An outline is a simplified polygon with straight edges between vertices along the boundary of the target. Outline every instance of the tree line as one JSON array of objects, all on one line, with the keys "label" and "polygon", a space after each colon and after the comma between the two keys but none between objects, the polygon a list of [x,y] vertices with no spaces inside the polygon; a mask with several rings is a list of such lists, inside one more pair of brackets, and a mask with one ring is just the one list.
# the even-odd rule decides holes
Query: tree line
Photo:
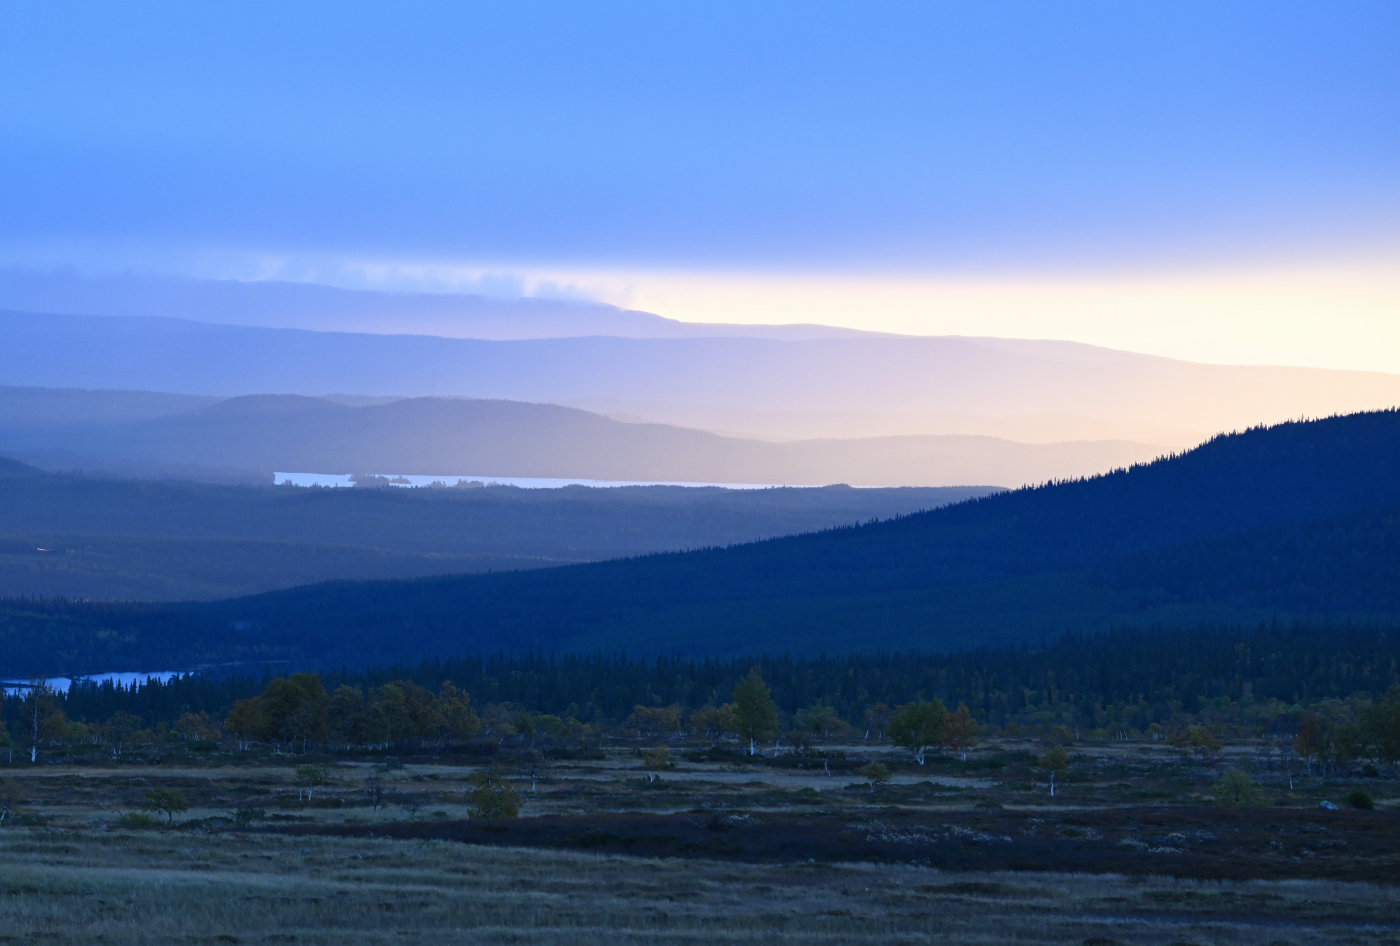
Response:
[{"label": "tree line", "polygon": [[[638,705],[613,728],[508,704],[474,706],[470,695],[446,680],[434,692],[409,680],[394,680],[367,690],[345,683],[328,692],[320,675],[306,672],[271,679],[261,694],[235,701],[222,720],[186,711],[171,725],[143,730],[138,716],[120,711],[101,723],[69,720],[54,690],[36,680],[19,701],[17,741],[32,764],[42,751],[74,744],[110,752],[115,759],[128,751],[184,742],[209,751],[222,742],[235,751],[246,751],[256,742],[287,752],[376,750],[439,751],[481,740],[526,745],[538,757],[540,746],[593,742],[608,736],[703,738],[716,745],[729,736],[752,757],[771,739],[776,754],[785,736],[790,743],[835,736],[874,737],[908,750],[917,764],[924,765],[929,751],[966,752],[978,744],[983,729],[963,701],[951,713],[940,699],[918,699],[896,706],[880,703],[867,707],[855,727],[820,700],[791,714],[782,713],[756,664],[733,685],[729,702],[692,708]],[[1347,720],[1344,702],[1332,700],[1301,712],[1296,733],[1286,743],[1288,757],[1302,761],[1311,773],[1315,763],[1326,776],[1363,757],[1386,767],[1400,762],[1400,689],[1398,685],[1376,700],[1363,701]],[[1212,726],[1188,722],[1163,735],[1179,750],[1206,758],[1223,748]],[[1047,759],[1064,758],[1062,744],[1078,737],[1063,726],[1041,727],[1041,740],[1052,747]],[[649,772],[666,767],[668,749],[656,747],[641,751]],[[318,784],[316,765],[298,767],[299,786],[309,795]],[[0,749],[8,750],[12,761],[15,742],[7,728],[0,728]],[[875,784],[885,769],[874,763],[861,772]]]},{"label": "tree line", "polygon": [[729,661],[589,655],[472,657],[424,662],[417,667],[217,678],[199,674],[131,685],[76,681],[66,694],[48,692],[36,725],[34,701],[20,692],[0,703],[0,725],[10,748],[66,741],[105,745],[116,756],[147,737],[206,742],[227,737],[242,743],[383,748],[413,744],[443,746],[480,738],[571,739],[612,731],[648,736],[668,733],[743,734],[733,715],[739,686],[755,668],[773,702],[777,731],[802,739],[850,735],[883,737],[898,706],[966,707],[967,717],[1009,734],[1069,733],[1070,738],[1166,737],[1198,724],[1220,732],[1294,737],[1317,721],[1335,759],[1351,753],[1368,714],[1400,680],[1400,633],[1391,626],[1262,625],[1251,629],[1203,628],[1185,632],[1144,629],[1097,635],[1067,635],[1042,646],[1008,646],[955,654],[856,655],[807,659],[778,656]]},{"label": "tree line", "polygon": [[[171,724],[143,730],[139,716],[120,711],[100,723],[69,719],[55,690],[36,680],[19,699],[16,734],[23,753],[34,763],[41,751],[68,743],[107,748],[115,759],[133,748],[173,742],[216,743],[227,739],[234,751],[246,751],[256,742],[303,755],[311,748],[333,751],[445,749],[479,739],[537,744],[594,741],[606,734],[605,727],[509,704],[489,704],[479,712],[468,694],[446,680],[434,692],[409,680],[394,680],[366,690],[344,682],[328,692],[318,673],[301,673],[271,679],[260,694],[235,701],[221,720],[186,710]],[[781,713],[757,665],[736,681],[727,702],[684,710],[678,703],[663,707],[636,705],[613,733],[660,736],[736,737],[752,756],[771,739],[778,750],[785,732],[790,741],[847,734],[853,727],[820,701],[791,714]],[[937,698],[893,707],[878,703],[865,711],[866,739],[875,734],[909,750],[921,766],[929,750],[965,750],[977,744],[978,725],[964,703],[951,713]],[[0,747],[13,750],[15,742],[7,728],[0,729]]]},{"label": "tree line", "polygon": [[[587,722],[618,724],[638,705],[696,707],[722,703],[751,665],[759,667],[780,709],[791,714],[820,701],[845,720],[859,719],[868,705],[938,698],[948,705],[966,702],[976,717],[999,726],[1034,724],[1040,718],[1079,729],[1131,729],[1144,732],[1178,714],[1223,713],[1221,722],[1252,722],[1252,709],[1274,702],[1292,705],[1383,692],[1400,683],[1400,625],[1274,623],[1242,627],[1202,626],[1191,629],[1127,628],[1096,634],[1066,634],[1042,644],[1013,644],[952,653],[854,654],[811,658],[771,655],[726,660],[659,657],[650,661],[603,654],[469,656],[362,670],[319,670],[329,690],[344,683],[366,690],[399,679],[434,689],[445,679],[470,692],[480,704],[521,704],[543,713],[572,715]],[[96,719],[121,711],[140,715],[148,725],[173,721],[184,711],[225,714],[234,701],[261,693],[277,673],[266,671],[256,676],[194,674],[122,688],[111,683],[74,683],[63,702],[73,718]],[[6,721],[13,711],[14,698],[5,701]]]}]

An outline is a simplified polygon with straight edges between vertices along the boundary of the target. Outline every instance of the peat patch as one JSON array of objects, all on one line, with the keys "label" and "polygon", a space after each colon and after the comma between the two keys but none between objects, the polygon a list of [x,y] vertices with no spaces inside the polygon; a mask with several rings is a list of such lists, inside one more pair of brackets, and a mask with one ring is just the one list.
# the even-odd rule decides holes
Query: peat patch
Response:
[{"label": "peat patch", "polygon": [[1168,875],[1201,879],[1263,879],[1318,878],[1385,883],[1400,883],[1400,812],[1175,807],[1048,811],[934,811],[900,808],[867,809],[859,812],[754,812],[702,810],[676,814],[623,813],[530,817],[506,821],[454,820],[270,827],[263,830],[282,834],[451,840],[480,845],[586,850],[654,857],[691,857],[765,863],[856,861],[915,864],[946,870],[991,871],[1006,870]]}]

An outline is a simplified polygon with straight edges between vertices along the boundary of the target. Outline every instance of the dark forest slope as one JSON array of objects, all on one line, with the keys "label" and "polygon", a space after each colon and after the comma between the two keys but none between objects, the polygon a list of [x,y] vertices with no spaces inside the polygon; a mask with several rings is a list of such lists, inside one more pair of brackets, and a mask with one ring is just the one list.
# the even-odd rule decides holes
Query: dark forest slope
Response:
[{"label": "dark forest slope", "polygon": [[[656,556],[524,573],[381,583],[333,583],[183,609],[121,616],[131,638],[157,645],[158,628],[198,628],[207,656],[229,652],[354,661],[501,649],[613,650],[706,654],[949,648],[1129,622],[1177,625],[1289,616],[1368,617],[1395,615],[1395,564],[1400,555],[1400,413],[1390,411],[1294,423],[1221,437],[1181,456],[1105,476],[1007,493],[890,521],[720,550]],[[59,624],[94,626],[102,621],[69,609]]]}]

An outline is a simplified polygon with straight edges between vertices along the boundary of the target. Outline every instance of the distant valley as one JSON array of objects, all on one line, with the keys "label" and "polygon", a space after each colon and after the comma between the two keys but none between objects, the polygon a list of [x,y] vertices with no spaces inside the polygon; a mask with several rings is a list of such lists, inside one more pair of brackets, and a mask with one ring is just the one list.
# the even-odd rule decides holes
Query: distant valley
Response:
[{"label": "distant valley", "polygon": [[317,489],[131,480],[52,474],[0,458],[0,595],[132,600],[174,600],[219,598],[333,579],[391,578],[537,568],[672,550],[722,546],[902,515],[984,494],[986,489],[803,489],[747,491],[665,488],[523,490],[503,487],[476,489]]}]

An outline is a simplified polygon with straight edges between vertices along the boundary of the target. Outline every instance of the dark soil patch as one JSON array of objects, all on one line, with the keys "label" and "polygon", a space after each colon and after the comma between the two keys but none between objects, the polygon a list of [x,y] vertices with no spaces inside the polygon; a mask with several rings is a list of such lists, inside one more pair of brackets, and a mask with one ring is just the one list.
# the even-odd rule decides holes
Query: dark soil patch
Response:
[{"label": "dark soil patch", "polygon": [[455,840],[471,844],[574,849],[652,856],[698,857],[752,862],[851,861],[914,863],[947,870],[997,870],[1151,874],[1208,879],[1253,879],[1320,878],[1400,883],[1400,813],[1303,809],[1180,808],[1080,810],[1062,813],[991,810],[932,812],[887,808],[874,812],[733,813],[699,812],[680,814],[616,813],[576,816],[549,816],[496,822],[473,820],[406,822],[369,825],[302,825],[266,828],[279,833]]}]

